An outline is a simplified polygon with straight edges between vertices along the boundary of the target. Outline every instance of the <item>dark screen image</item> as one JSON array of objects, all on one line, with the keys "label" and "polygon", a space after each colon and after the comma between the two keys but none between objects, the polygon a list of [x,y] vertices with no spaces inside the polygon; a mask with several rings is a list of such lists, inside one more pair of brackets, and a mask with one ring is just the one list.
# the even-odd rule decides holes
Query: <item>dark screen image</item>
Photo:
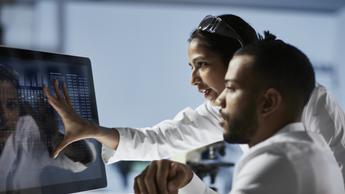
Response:
[{"label": "dark screen image", "polygon": [[102,187],[106,186],[104,166],[100,156],[100,145],[92,140],[85,140],[76,142],[67,147],[55,160],[51,156],[52,150],[64,136],[63,124],[60,118],[49,105],[43,93],[43,84],[52,89],[52,81],[57,80],[66,83],[74,110],[84,118],[92,122],[98,123],[97,112],[90,61],[86,58],[7,48],[0,48],[0,175],[0,193],[67,193]]}]

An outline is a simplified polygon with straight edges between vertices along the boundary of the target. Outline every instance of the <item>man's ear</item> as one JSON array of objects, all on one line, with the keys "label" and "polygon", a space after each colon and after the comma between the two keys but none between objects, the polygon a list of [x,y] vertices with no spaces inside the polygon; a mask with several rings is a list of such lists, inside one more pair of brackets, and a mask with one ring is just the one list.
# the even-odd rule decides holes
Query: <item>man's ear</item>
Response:
[{"label": "man's ear", "polygon": [[282,98],[281,93],[276,90],[277,89],[270,88],[264,92],[260,103],[259,112],[261,116],[266,117],[276,113],[277,110],[281,107],[282,103]]}]

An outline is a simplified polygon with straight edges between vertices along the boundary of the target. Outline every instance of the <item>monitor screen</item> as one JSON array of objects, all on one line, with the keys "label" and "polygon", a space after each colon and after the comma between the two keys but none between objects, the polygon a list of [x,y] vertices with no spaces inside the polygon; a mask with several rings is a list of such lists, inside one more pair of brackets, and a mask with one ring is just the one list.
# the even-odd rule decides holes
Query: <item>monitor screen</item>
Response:
[{"label": "monitor screen", "polygon": [[55,159],[51,157],[53,148],[62,140],[64,131],[61,119],[48,103],[42,89],[44,85],[48,86],[53,94],[53,80],[57,80],[61,83],[65,82],[75,112],[85,119],[98,124],[98,118],[91,66],[90,60],[88,58],[12,48],[0,47],[0,193],[68,193],[104,187],[106,186],[106,180],[104,164],[100,156],[101,145],[93,140],[84,140],[73,143],[69,146]]}]

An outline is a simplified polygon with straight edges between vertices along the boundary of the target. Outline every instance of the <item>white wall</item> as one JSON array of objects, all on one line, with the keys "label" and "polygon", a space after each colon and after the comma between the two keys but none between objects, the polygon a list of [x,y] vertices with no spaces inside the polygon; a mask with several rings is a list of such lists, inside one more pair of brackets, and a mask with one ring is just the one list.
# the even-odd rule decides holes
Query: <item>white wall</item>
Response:
[{"label": "white wall", "polygon": [[[249,22],[259,32],[268,29],[279,37],[297,46],[309,56],[314,64],[327,64],[336,69],[338,74],[334,76],[318,75],[318,79],[329,87],[336,96],[341,97],[341,90],[337,90],[332,81],[333,77],[338,77],[342,89],[345,81],[342,75],[345,70],[340,62],[344,60],[341,52],[344,44],[344,31],[345,11],[338,14],[327,14],[269,10],[203,6],[179,6],[147,4],[105,3],[83,3],[74,1],[67,4],[66,16],[66,52],[70,54],[89,56],[93,63],[94,76],[100,120],[102,124],[109,126],[150,126],[166,118],[170,118],[177,112],[188,105],[194,107],[202,102],[202,98],[189,83],[189,77],[190,71],[187,65],[187,39],[190,33],[205,15],[231,13],[239,15]],[[53,50],[58,43],[56,5],[53,1],[42,1],[36,6],[31,8],[25,7],[9,7],[4,10],[3,19],[6,29],[6,42],[11,46],[38,48],[42,50]]]},{"label": "white wall", "polygon": [[7,45],[12,45],[18,47],[31,47],[33,43],[33,34],[32,32],[34,24],[33,23],[33,11],[31,7],[25,6],[7,6],[2,9],[1,16],[1,23],[3,24],[5,37],[4,41],[5,41]]},{"label": "white wall", "polygon": [[336,41],[337,41],[335,54],[336,64],[339,69],[338,75],[339,79],[339,81],[341,84],[340,91],[341,89],[341,95],[337,98],[341,100],[340,101],[342,105],[342,107],[345,107],[345,100],[343,97],[345,93],[345,44],[345,8],[344,8],[338,13],[337,18],[337,32]]},{"label": "white wall", "polygon": [[264,10],[228,8],[216,7],[193,7],[150,5],[139,4],[139,5],[115,3],[69,3],[67,13],[67,39],[66,44],[67,52],[81,55],[90,56],[93,62],[93,67],[100,119],[103,124],[111,126],[148,126],[172,116],[179,110],[188,105],[195,106],[203,100],[189,84],[189,75],[190,71],[187,62],[186,50],[187,46],[186,40],[193,29],[205,15],[212,14],[233,13],[241,16],[256,28],[259,32],[268,29],[283,39],[295,45],[301,49],[316,63],[335,64],[335,53],[337,29],[337,23],[336,16],[323,14]]}]

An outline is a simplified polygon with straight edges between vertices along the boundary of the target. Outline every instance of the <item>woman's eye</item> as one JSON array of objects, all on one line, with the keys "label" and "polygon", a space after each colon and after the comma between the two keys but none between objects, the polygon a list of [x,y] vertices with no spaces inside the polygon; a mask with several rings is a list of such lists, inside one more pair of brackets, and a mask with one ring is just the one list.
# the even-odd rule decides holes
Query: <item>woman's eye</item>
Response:
[{"label": "woman's eye", "polygon": [[207,63],[205,62],[198,62],[197,65],[197,67],[203,67],[207,65]]},{"label": "woman's eye", "polygon": [[188,66],[189,66],[192,71],[193,69],[193,64],[192,66],[189,62]]}]

